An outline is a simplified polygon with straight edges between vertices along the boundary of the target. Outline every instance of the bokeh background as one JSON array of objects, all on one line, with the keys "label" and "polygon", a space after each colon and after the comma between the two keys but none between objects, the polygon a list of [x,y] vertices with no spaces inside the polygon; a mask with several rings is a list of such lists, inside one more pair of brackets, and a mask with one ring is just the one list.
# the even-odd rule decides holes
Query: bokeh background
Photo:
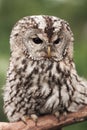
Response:
[{"label": "bokeh background", "polygon": [[[69,23],[74,34],[75,41],[74,48],[74,62],[75,60],[77,70],[79,75],[85,77],[87,80],[87,0],[0,0],[0,121],[7,121],[3,111],[3,89],[6,79],[6,72],[8,67],[10,54],[10,50],[9,39],[11,30],[14,24],[21,18],[28,15],[41,15],[41,14],[58,16],[59,17],[64,19],[69,22]],[[81,123],[77,124],[67,127],[64,128],[64,130],[87,130],[87,122],[83,122],[85,123]]]}]

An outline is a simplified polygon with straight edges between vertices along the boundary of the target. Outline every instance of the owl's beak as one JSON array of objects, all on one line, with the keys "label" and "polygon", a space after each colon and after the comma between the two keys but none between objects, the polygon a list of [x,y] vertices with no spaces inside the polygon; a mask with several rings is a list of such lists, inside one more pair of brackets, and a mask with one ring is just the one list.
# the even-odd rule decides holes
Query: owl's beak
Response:
[{"label": "owl's beak", "polygon": [[47,57],[50,58],[51,56],[51,48],[52,47],[48,46],[47,51]]}]

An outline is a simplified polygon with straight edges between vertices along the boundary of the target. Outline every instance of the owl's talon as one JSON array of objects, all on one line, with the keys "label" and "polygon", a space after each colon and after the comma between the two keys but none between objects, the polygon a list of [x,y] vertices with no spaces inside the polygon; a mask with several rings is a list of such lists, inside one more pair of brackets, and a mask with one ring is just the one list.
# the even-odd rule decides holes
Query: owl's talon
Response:
[{"label": "owl's talon", "polygon": [[66,118],[67,113],[68,112],[64,112],[63,114]]},{"label": "owl's talon", "polygon": [[31,114],[29,118],[29,116],[25,116],[21,117],[21,121],[25,124],[27,125],[27,120],[31,118],[35,123],[35,126],[37,126],[38,116],[35,114]]},{"label": "owl's talon", "polygon": [[60,113],[58,111],[54,113],[55,117],[59,120],[57,121],[60,121]]},{"label": "owl's talon", "polygon": [[27,120],[30,118],[27,116],[23,116],[22,118],[21,116],[21,121],[25,124],[27,125]]},{"label": "owl's talon", "polygon": [[39,117],[35,114],[33,114],[32,113],[31,118],[35,123],[35,126],[37,126],[38,118]]},{"label": "owl's talon", "polygon": [[59,112],[55,112],[54,114],[58,119],[60,114]]},{"label": "owl's talon", "polygon": [[63,115],[64,116],[64,120],[66,120],[67,112],[64,112]]}]

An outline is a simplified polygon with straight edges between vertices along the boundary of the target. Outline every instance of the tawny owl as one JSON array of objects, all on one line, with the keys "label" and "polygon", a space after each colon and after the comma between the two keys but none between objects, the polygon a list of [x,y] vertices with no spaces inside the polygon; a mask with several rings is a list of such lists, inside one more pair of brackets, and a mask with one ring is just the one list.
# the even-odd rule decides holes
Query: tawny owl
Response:
[{"label": "tawny owl", "polygon": [[10,38],[11,55],[9,68],[7,74],[7,78],[6,85],[4,93],[4,105],[5,113],[6,113],[9,120],[10,121],[17,121],[23,119],[24,116],[28,116],[36,120],[38,116],[40,116],[46,114],[53,114],[59,116],[62,114],[70,112],[75,112],[77,111],[86,104],[87,104],[87,82],[83,79],[79,77],[76,71],[74,62],[73,61],[73,35],[68,23],[65,21],[59,18],[52,16],[46,16],[42,15],[40,16],[29,16],[25,17],[17,22],[15,26],[13,28]]}]

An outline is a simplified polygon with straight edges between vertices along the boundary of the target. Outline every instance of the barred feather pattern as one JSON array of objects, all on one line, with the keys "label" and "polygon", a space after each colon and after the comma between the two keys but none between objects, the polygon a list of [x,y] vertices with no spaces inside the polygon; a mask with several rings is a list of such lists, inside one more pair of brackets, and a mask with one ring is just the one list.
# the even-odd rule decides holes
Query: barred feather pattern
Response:
[{"label": "barred feather pattern", "polygon": [[[7,78],[5,87],[4,92],[4,110],[10,122],[21,120],[23,116],[29,116],[29,117],[33,114],[40,116],[46,114],[54,114],[58,111],[59,115],[70,112],[75,112],[82,108],[86,103],[87,105],[87,83],[84,79],[79,77],[76,71],[75,65],[73,59],[73,35],[67,22],[59,18],[52,16],[27,16],[17,22],[13,29],[10,37],[11,55],[9,68],[7,74]],[[51,49],[48,49],[48,45],[49,47]],[[32,38],[36,38],[35,42],[35,39]]]},{"label": "barred feather pattern", "polygon": [[[87,104],[87,83],[77,75],[73,61],[72,60],[69,64],[63,61],[59,62],[60,63],[50,61],[50,60],[35,61],[35,62],[31,60],[29,62],[24,58],[19,57],[15,62],[15,59],[12,59],[12,61],[10,64],[10,68],[8,73],[8,77],[4,96],[5,106],[4,104],[5,110],[5,111],[10,121],[13,121],[20,120],[21,117],[25,115],[30,115],[33,113],[38,115],[47,114],[51,113],[52,114],[56,112],[57,111],[61,113],[68,112],[74,112],[76,111],[86,104]],[[21,63],[21,66],[18,66],[18,63]]]}]

